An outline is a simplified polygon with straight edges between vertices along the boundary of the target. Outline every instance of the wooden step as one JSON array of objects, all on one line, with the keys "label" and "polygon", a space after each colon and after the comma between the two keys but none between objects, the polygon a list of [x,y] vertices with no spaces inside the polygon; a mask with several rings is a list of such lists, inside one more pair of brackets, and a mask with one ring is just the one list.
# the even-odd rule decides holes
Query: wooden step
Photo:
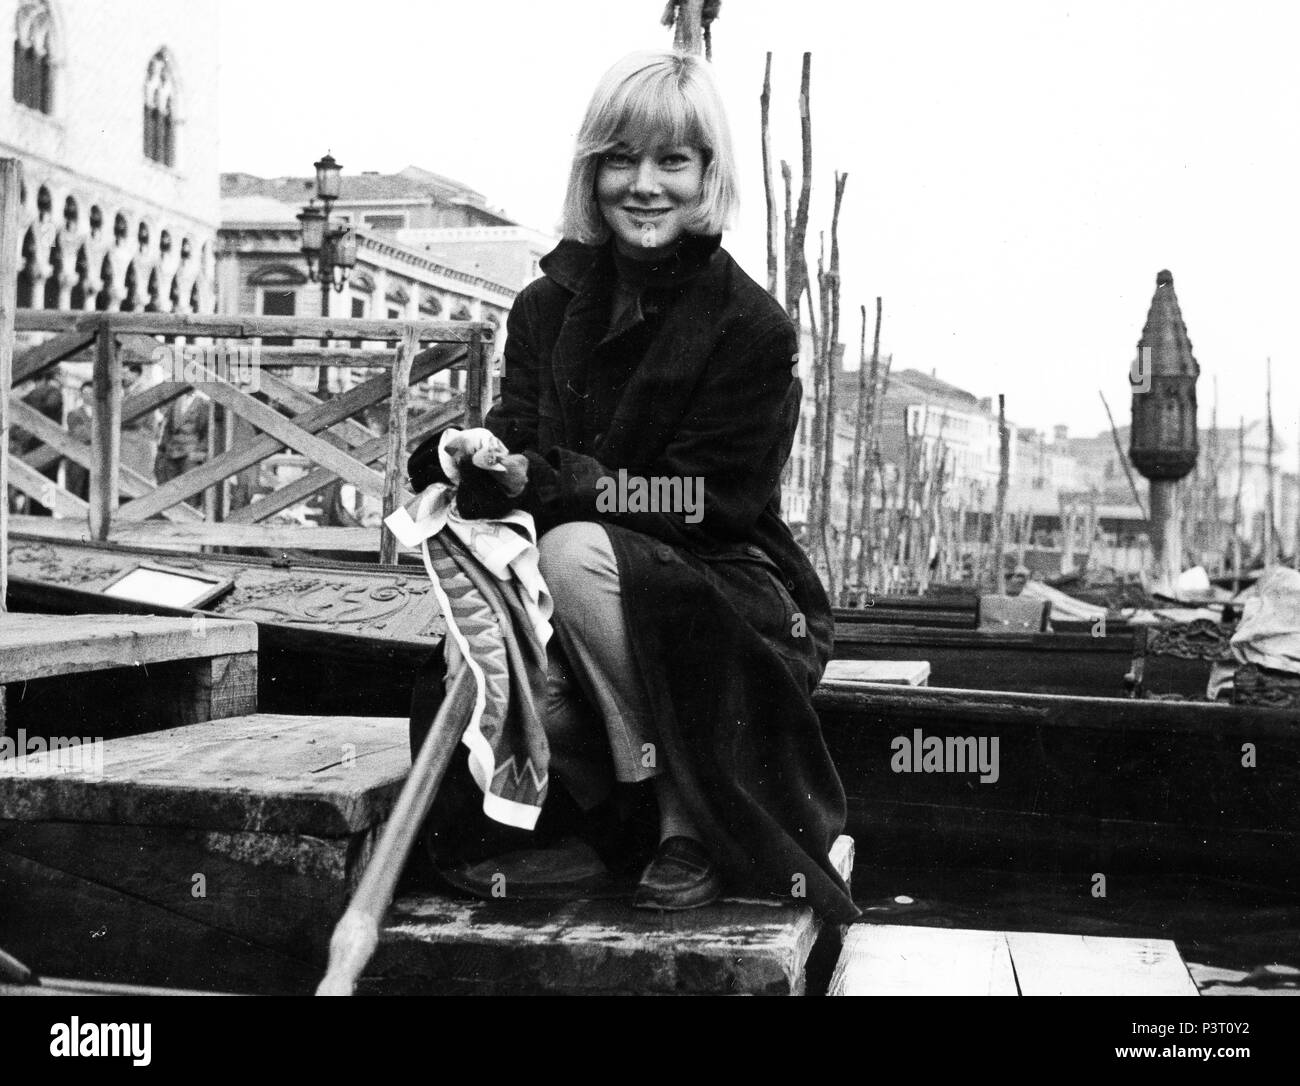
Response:
[{"label": "wooden step", "polygon": [[253,714],[102,742],[97,756],[66,765],[65,750],[0,763],[0,943],[39,973],[132,983],[232,990],[310,991],[323,970],[330,932],[345,907],[409,768],[408,723],[404,718],[323,717]]},{"label": "wooden step", "polygon": [[[431,893],[400,896],[391,911],[360,991],[372,994],[804,994],[809,962],[820,935],[838,944],[839,928],[824,928],[809,909],[767,900],[727,899],[702,909],[660,914],[633,910],[624,899],[559,904],[454,900]],[[840,836],[831,851],[832,860],[847,882],[853,866],[853,840]]]},{"label": "wooden step", "polygon": [[[250,621],[122,615],[6,614],[0,617],[0,685],[6,688],[7,715],[0,718],[0,734],[63,738],[120,735],[253,712],[257,707],[257,626]],[[0,754],[24,753],[6,748]]]},{"label": "wooden step", "polygon": [[1167,940],[1099,937],[1030,932],[1005,932],[892,925],[855,924],[848,930],[829,988],[828,995],[1198,995],[1197,989],[1173,942]]},{"label": "wooden step", "polygon": [[174,661],[253,653],[257,650],[257,625],[248,621],[206,620],[200,623],[187,619],[146,616],[6,614],[0,625],[0,685],[113,668],[133,667]]}]

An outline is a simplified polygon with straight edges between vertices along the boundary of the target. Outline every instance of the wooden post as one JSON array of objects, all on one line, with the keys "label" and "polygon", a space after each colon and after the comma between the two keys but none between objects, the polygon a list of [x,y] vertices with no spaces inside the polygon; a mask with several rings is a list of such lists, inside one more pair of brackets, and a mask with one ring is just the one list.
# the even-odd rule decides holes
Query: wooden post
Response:
[{"label": "wooden post", "polygon": [[1263,566],[1265,570],[1277,561],[1276,539],[1277,535],[1276,518],[1276,483],[1273,454],[1274,450],[1274,435],[1272,409],[1271,356],[1266,363],[1266,495],[1263,550]]},{"label": "wooden post", "polygon": [[[19,250],[19,200],[22,170],[17,159],[0,159],[0,614],[7,609],[8,565],[8,458],[10,427],[9,395],[11,391],[15,334],[16,292]],[[4,734],[3,688],[0,688],[0,735]]]},{"label": "wooden post", "polygon": [[90,531],[95,540],[108,541],[112,517],[118,506],[118,488],[120,469],[121,414],[122,406],[121,362],[111,328],[104,321],[98,329],[96,355],[93,374],[94,390],[94,418],[92,424],[92,451],[93,463],[90,482]]},{"label": "wooden post", "polygon": [[[9,502],[8,467],[10,422],[9,413],[9,398],[12,382],[19,247],[19,200],[22,172],[21,163],[15,159],[0,159],[0,615],[7,611],[8,565],[8,508]],[[6,732],[5,688],[0,685],[0,737]]]},{"label": "wooden post", "polygon": [[770,105],[772,52],[766,52],[763,88],[760,97],[762,162],[766,211],[767,289],[776,298],[778,290],[777,253],[777,216],[771,167],[770,128]]},{"label": "wooden post", "polygon": [[704,0],[677,0],[675,22],[674,48],[687,53],[698,55],[704,52],[704,42],[702,18]]},{"label": "wooden post", "polygon": [[1000,596],[1006,594],[1006,582],[1004,564],[1004,519],[1006,498],[1009,482],[1010,435],[1005,416],[1005,396],[1000,392],[998,397],[999,419],[999,474],[995,499],[993,531],[993,556],[994,566],[992,582],[994,592]]},{"label": "wooden post", "polygon": [[[399,505],[405,469],[408,412],[411,368],[419,346],[418,332],[412,325],[404,329],[392,373],[388,440],[382,508],[382,517],[387,518]],[[379,560],[381,564],[395,564],[397,560],[397,538],[381,525]]]},{"label": "wooden post", "polygon": [[1178,482],[1171,480],[1150,480],[1150,521],[1153,558],[1153,589],[1172,594],[1175,579],[1181,572],[1182,535],[1178,504]]},{"label": "wooden post", "polygon": [[471,335],[467,353],[466,396],[466,425],[472,428],[482,426],[485,414],[484,407],[486,384],[486,350],[481,332],[476,329]]}]

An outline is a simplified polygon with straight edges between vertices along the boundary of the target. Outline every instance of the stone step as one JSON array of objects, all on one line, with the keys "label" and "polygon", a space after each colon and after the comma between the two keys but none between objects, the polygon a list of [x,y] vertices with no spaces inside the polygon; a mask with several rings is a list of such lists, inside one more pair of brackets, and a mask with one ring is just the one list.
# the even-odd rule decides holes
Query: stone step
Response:
[{"label": "stone step", "polygon": [[[809,961],[820,936],[838,943],[838,927],[824,928],[810,909],[768,900],[731,898],[701,909],[661,914],[632,910],[625,900],[598,900],[564,903],[467,901],[425,893],[400,896],[390,912],[360,991],[371,994],[805,994]],[[852,875],[853,839],[841,836],[832,848],[831,859],[847,882]]]},{"label": "stone step", "polygon": [[323,971],[330,932],[346,905],[409,768],[408,723],[404,718],[328,717],[252,714],[85,745],[0,763],[0,944],[43,975],[222,990],[311,991]]},{"label": "stone step", "polygon": [[1175,945],[1169,940],[1100,937],[1032,932],[1008,932],[860,923],[849,927],[827,994],[832,995],[1198,995],[1197,988]]}]

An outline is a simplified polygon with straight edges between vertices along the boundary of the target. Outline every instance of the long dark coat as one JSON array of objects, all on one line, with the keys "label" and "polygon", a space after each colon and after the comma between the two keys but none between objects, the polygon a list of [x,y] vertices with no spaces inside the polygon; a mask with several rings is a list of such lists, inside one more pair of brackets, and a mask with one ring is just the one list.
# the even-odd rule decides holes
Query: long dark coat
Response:
[{"label": "long dark coat", "polygon": [[[525,452],[531,464],[522,505],[536,516],[540,533],[569,520],[603,521],[617,556],[627,628],[659,734],[662,763],[673,774],[695,823],[735,890],[801,899],[826,917],[845,922],[858,914],[826,856],[845,819],[844,791],[824,744],[810,697],[832,652],[833,621],[823,587],[779,514],[779,475],[792,445],[801,404],[794,328],[782,308],[735,263],[714,238],[689,238],[669,276],[662,276],[610,327],[616,273],[611,249],[564,241],[541,262],[545,276],[522,290],[509,316],[501,403],[486,422],[513,452]],[[597,503],[603,484],[622,468],[631,476],[703,479],[703,519],[693,525],[679,512],[602,512]]]}]

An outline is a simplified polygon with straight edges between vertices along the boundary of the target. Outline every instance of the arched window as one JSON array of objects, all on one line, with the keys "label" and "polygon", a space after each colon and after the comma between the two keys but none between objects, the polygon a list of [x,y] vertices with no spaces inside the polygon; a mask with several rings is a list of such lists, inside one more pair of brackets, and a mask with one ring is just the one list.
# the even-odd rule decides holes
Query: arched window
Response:
[{"label": "arched window", "polygon": [[52,16],[47,0],[27,0],[19,4],[13,40],[13,97],[15,101],[46,114],[53,113],[53,64],[52,55],[54,28]]},{"label": "arched window", "polygon": [[167,166],[175,166],[175,122],[176,88],[171,62],[165,49],[160,49],[149,62],[144,91],[143,118],[143,143],[145,156]]}]

